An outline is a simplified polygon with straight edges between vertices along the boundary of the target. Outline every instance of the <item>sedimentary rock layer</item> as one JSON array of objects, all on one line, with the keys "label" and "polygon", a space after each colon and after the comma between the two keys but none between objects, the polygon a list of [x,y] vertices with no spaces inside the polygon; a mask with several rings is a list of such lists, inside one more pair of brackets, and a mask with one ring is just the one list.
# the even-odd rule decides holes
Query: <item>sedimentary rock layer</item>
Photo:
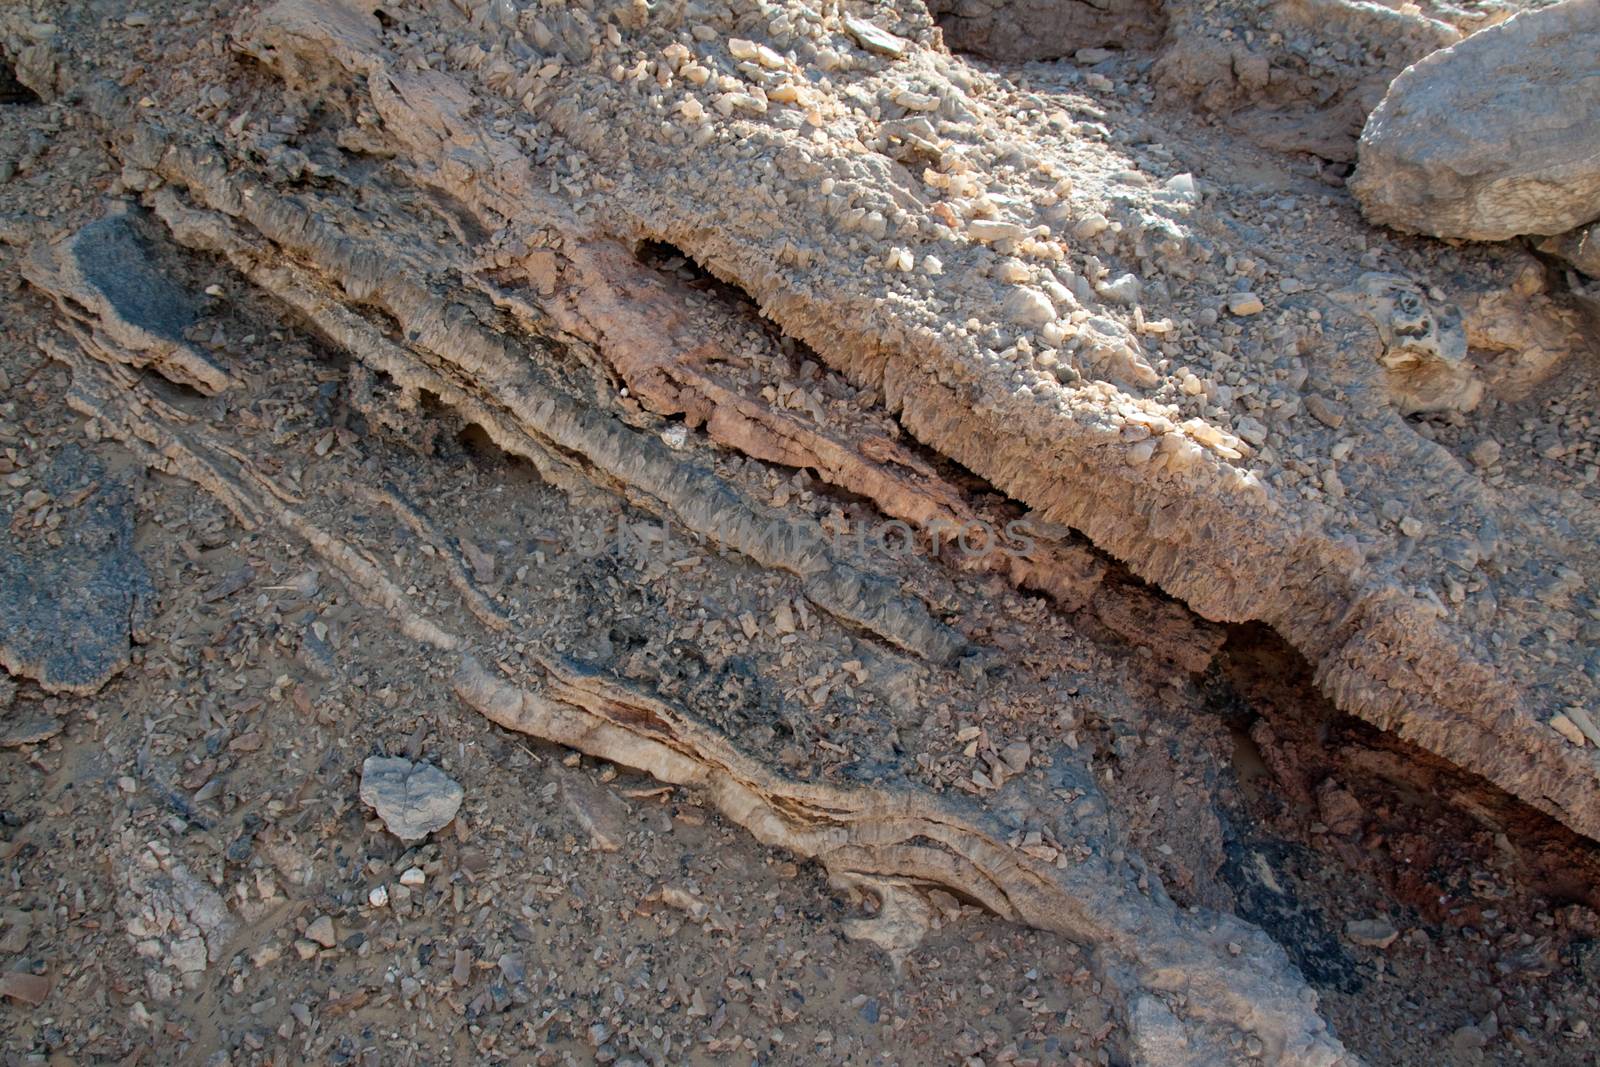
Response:
[{"label": "sedimentary rock layer", "polygon": [[[1339,285],[1260,296],[1218,286],[1215,265],[1234,241],[1184,175],[1126,177],[1127,159],[1064,134],[1045,110],[1016,112],[1004,86],[932,47],[931,20],[914,4],[841,19],[678,8],[649,15],[618,9],[504,12],[427,4],[371,9],[298,0],[269,9],[242,38],[296,94],[344,117],[348,150],[402,151],[416,177],[465,207],[483,233],[479,272],[538,291],[551,283],[548,247],[606,239],[666,241],[751,294],[767,314],[883,403],[912,435],[1029,505],[1041,520],[1078,530],[1211,619],[1268,621],[1315,663],[1320,684],[1345,708],[1438,752],[1591,834],[1598,832],[1594,749],[1575,747],[1549,723],[1567,707],[1592,703],[1595,667],[1578,635],[1588,624],[1596,522],[1588,502],[1563,498],[1556,523],[1539,488],[1492,491],[1463,460],[1412,429],[1407,412],[1470,409],[1505,370],[1468,357],[1453,310],[1418,288],[1395,300],[1361,280],[1361,264],[1331,262]],[[158,173],[164,163],[133,154],[139,173]]]}]

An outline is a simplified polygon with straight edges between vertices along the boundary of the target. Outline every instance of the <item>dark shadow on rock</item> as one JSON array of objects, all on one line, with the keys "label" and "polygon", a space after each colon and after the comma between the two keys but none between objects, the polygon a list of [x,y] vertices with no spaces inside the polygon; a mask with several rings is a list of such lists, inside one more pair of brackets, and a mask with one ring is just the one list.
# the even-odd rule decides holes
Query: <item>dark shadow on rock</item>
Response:
[{"label": "dark shadow on rock", "polygon": [[131,641],[141,639],[154,602],[154,587],[144,563],[134,552],[134,492],[131,483],[109,472],[83,449],[69,444],[44,465],[36,483],[62,520],[51,536],[32,528],[32,519],[13,512],[0,516],[0,662],[8,672],[33,678],[46,690],[85,693],[94,692],[129,662]]}]

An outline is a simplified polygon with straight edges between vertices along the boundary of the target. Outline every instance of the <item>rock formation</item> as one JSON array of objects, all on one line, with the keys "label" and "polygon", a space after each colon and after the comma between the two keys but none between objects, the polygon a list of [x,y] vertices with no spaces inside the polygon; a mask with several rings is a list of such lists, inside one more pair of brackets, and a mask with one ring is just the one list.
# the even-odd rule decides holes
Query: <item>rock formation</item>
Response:
[{"label": "rock formation", "polygon": [[[1066,753],[1028,778],[1031,752],[999,757],[962,798],[928,788],[921,769],[886,755],[848,784],[791,775],[774,736],[574,660],[486,589],[493,562],[440,534],[429,507],[384,484],[316,485],[286,448],[245,455],[225,442],[226,417],[270,372],[229,364],[193,336],[197,310],[155,282],[165,273],[222,272],[351,367],[351,403],[373,427],[428,455],[440,426],[479,435],[575,501],[624,506],[652,536],[683,535],[796,589],[780,633],[803,603],[876,652],[885,675],[931,679],[960,702],[981,700],[1000,654],[928,593],[921,571],[848,551],[848,519],[819,505],[795,517],[761,471],[801,467],[831,494],[873,508],[952,571],[994,575],[1085,615],[1179,672],[1203,672],[1222,640],[1216,622],[1266,622],[1299,649],[1337,706],[1482,776],[1582,833],[1600,837],[1595,706],[1600,526],[1588,432],[1540,421],[1525,448],[1505,437],[1522,401],[1559,375],[1587,375],[1573,316],[1536,263],[1458,259],[1428,278],[1342,229],[1333,204],[1299,194],[1267,207],[1295,221],[1264,231],[1254,205],[1231,204],[1136,125],[1113,133],[1074,76],[1023,88],[946,52],[931,12],[915,0],[840,10],[761,2],[516,4],[508,0],[282,0],[242,19],[206,66],[151,103],[36,54],[114,140],[129,208],[65,234],[42,229],[24,273],[61,311],[46,348],[72,375],[69,403],[150,466],[201,485],[248,528],[274,527],[303,545],[390,619],[468,705],[497,723],[704,791],[727,818],[882,900],[885,920],[866,936],[900,951],[931,888],[1084,942],[1122,1005],[1132,1047],[1146,1063],[1351,1063],[1280,946],[1237,918],[1175,906],[1099,814],[1093,763]],[[1344,137],[1380,71],[1454,32],[1407,16],[1399,45],[1328,96],[1234,46],[1165,59],[1157,81],[1231,84],[1328,106],[1329,128]],[[786,334],[778,353],[810,364],[797,384],[769,371],[780,357],[702,290],[735,286]],[[1083,852],[1025,840],[1011,804],[1046,812],[1068,793]],[[369,541],[381,527],[430,546],[415,574]],[[1376,56],[1397,13],[1360,7],[1359,52]],[[909,730],[917,705],[882,678],[885,721]],[[1114,561],[1184,604],[1108,580]],[[951,551],[951,532],[1002,531],[975,551]],[[441,596],[464,609],[459,625],[432,609]],[[1315,23],[1315,4],[1269,17]]]},{"label": "rock formation", "polygon": [[11,515],[0,515],[0,665],[13,674],[35,679],[47,691],[91,693],[130,661],[131,643],[142,639],[153,607],[154,590],[145,566],[134,550],[133,507],[134,488],[125,475],[110,472],[75,448],[57,457]]},{"label": "rock formation", "polygon": [[[1572,746],[1547,724],[1563,705],[1587,702],[1594,686],[1582,644],[1544,637],[1586,626],[1588,594],[1575,582],[1526,613],[1495,591],[1534,585],[1549,568],[1583,573],[1592,550],[1546,526],[1530,500],[1481,486],[1459,459],[1410,428],[1403,413],[1438,406],[1466,409],[1477,394],[1457,343],[1411,336],[1420,328],[1303,290],[1276,297],[1264,316],[1216,315],[1228,293],[1214,266],[1229,241],[1183,175],[1125,174],[1128,162],[1015,117],[1003,87],[927,45],[934,27],[918,7],[869,33],[823,21],[764,36],[740,16],[647,19],[596,50],[570,42],[538,16],[420,8],[401,31],[358,9],[298,0],[269,10],[243,40],[295,91],[341,111],[367,151],[404,156],[418,179],[476,214],[487,241],[470,276],[487,298],[531,321],[549,314],[531,294],[575,292],[579,316],[616,283],[585,267],[605,240],[668,242],[754,296],[765,312],[884,404],[914,436],[1027,503],[1041,520],[1080,531],[1209,618],[1270,622],[1317,664],[1322,685],[1344,708],[1398,731],[1592,833],[1595,752]],[[453,330],[450,312],[352,245],[327,203],[313,215],[235,170],[224,142],[145,127],[128,145],[129,173],[186,242],[231,255],[306,308],[313,301],[250,242],[272,241],[398,317],[408,336]],[[897,608],[882,623],[903,645],[954,654],[955,646]],[[853,579],[818,601],[861,620],[884,616]],[[739,422],[677,389],[691,424],[726,429]],[[263,147],[275,172],[318,165],[283,141]],[[696,516],[707,500],[691,491],[672,507],[701,530],[730,524]],[[1448,403],[1415,399],[1404,382],[1450,380]],[[1139,305],[1121,303],[1119,264],[1145,275]],[[415,46],[450,57],[449,69],[418,70],[402,57]],[[628,335],[592,319],[580,328],[601,345]],[[564,147],[549,178],[533,162],[554,143]],[[486,374],[499,356],[475,354],[463,373]],[[605,356],[626,381],[634,353]],[[831,563],[816,571],[818,583],[841,581]],[[657,327],[650,345],[684,345]],[[349,316],[324,300],[323,319]],[[1568,521],[1593,523],[1585,506]]]},{"label": "rock formation", "polygon": [[1084,49],[1151,47],[1159,41],[1165,24],[1163,5],[1147,0],[1111,0],[1107,2],[1032,0],[939,0],[928,7],[942,28],[946,45],[957,52],[1010,61],[1047,60],[1071,56]]},{"label": "rock formation", "polygon": [[1555,235],[1600,218],[1600,2],[1594,0],[1566,0],[1548,7],[1525,12],[1416,62],[1396,79],[1362,131],[1358,166],[1350,185],[1368,218],[1377,223],[1435,236],[1494,241],[1525,234]]},{"label": "rock formation", "polygon": [[1357,135],[1395,76],[1412,63],[1461,39],[1458,28],[1415,10],[1347,0],[1302,0],[1265,4],[1247,0],[1210,4],[1182,1],[1165,5],[1171,23],[1154,70],[1157,85],[1166,99],[1221,118],[1255,142],[1278,150],[1307,152],[1340,162],[1354,161]]}]

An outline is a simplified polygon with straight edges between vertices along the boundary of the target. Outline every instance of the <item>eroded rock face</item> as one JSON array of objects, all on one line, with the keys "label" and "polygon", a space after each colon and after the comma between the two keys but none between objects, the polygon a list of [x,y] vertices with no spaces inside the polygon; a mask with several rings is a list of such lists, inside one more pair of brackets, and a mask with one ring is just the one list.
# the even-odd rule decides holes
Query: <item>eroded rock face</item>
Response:
[{"label": "eroded rock face", "polygon": [[1388,389],[1402,412],[1471,411],[1483,397],[1483,386],[1467,359],[1468,339],[1458,308],[1435,308],[1417,284],[1403,277],[1370,272],[1358,278],[1354,287],[1342,296],[1375,324],[1382,346],[1377,361],[1386,368]]},{"label": "eroded rock face", "polygon": [[[866,21],[805,16],[763,31],[749,12],[697,22],[624,18],[627,34],[591,32],[592,15],[463,15],[451,4],[416,3],[400,29],[356,6],[295,0],[270,9],[240,39],[292,92],[342,118],[341,142],[409,161],[421,181],[474,214],[472,253],[434,268],[536,325],[553,315],[659,412],[679,412],[718,441],[769,458],[816,456],[829,477],[902,516],[939,516],[940,505],[852,447],[793,432],[694,371],[699,343],[663,293],[617,269],[616,246],[644,239],[670,243],[754,296],[768,315],[892,413],[906,432],[1028,505],[1039,520],[1083,533],[1212,620],[1266,620],[1317,663],[1319,684],[1343,706],[1476,771],[1594,833],[1595,758],[1547,726],[1559,707],[1591,699],[1596,669],[1578,641],[1590,601],[1581,583],[1564,582],[1535,606],[1493,590],[1537,587],[1556,566],[1581,574],[1600,565],[1580,532],[1600,525],[1586,504],[1550,528],[1546,507],[1476,481],[1458,457],[1403,421],[1406,411],[1473,411],[1474,380],[1494,381],[1458,336],[1337,301],[1293,275],[1291,247],[1271,288],[1224,283],[1218,272],[1261,253],[1175,168],[1063,130],[1060,114],[939,50],[928,9],[909,2]],[[969,652],[920,606],[826,552],[778,553],[743,505],[672,460],[666,446],[626,446],[578,403],[536,403],[523,361],[491,338],[460,355],[462,312],[408,274],[359,249],[362,213],[277,195],[240,164],[254,151],[273,175],[303,172],[305,150],[249,130],[235,143],[198,125],[180,137],[133,124],[124,149],[130,172],[181,243],[217,252],[403,383],[400,401],[424,391],[462,408],[508,450],[529,434],[556,442],[563,458],[535,460],[558,485],[599,472],[659,499],[675,520],[803,577],[821,608],[944,663]],[[426,363],[403,358],[338,299],[278,261],[306,263],[396,319],[408,338],[445,353]],[[1344,290],[1369,270],[1352,254],[1314,268]],[[1071,566],[1029,564],[1010,571],[1072,591]],[[419,47],[450,58],[424,71],[403,58]],[[1448,321],[1450,301],[1429,295],[1430,316]]]},{"label": "eroded rock face", "polygon": [[1397,78],[1361,133],[1358,167],[1349,184],[1368,218],[1378,223],[1434,236],[1499,241],[1522,234],[1559,235],[1600,216],[1600,0],[1567,0],[1547,8],[1523,13],[1417,62]]},{"label": "eroded rock face", "polygon": [[1164,5],[1172,22],[1152,76],[1167,102],[1219,116],[1258,144],[1282,151],[1309,152],[1335,161],[1354,160],[1356,140],[1369,113],[1378,104],[1392,79],[1409,64],[1460,39],[1461,33],[1450,25],[1416,11],[1348,0],[1299,0],[1265,4],[1249,0],[1201,4],[1180,0]]},{"label": "eroded rock face", "polygon": [[1553,237],[1539,244],[1540,250],[1559,257],[1579,271],[1593,278],[1600,278],[1600,224],[1595,224]]},{"label": "eroded rock face", "polygon": [[[352,404],[396,433],[447,411],[575,499],[607,494],[794,587],[773,627],[792,633],[803,606],[970,702],[1003,653],[904,569],[856,562],[816,534],[833,516],[804,513],[799,543],[772,533],[776,496],[730,474],[730,458],[795,467],[919,530],[986,514],[912,444],[962,464],[1049,532],[1024,553],[987,552],[958,565],[1037,589],[1183,671],[1204,671],[1222,638],[1184,608],[1105,588],[1106,560],[1085,550],[1076,529],[1212,620],[1266,620],[1299,646],[1339,705],[1480,773],[1591,834],[1598,833],[1594,752],[1548,723],[1554,709],[1592,700],[1597,670],[1584,645],[1599,521],[1585,498],[1552,520],[1548,496],[1496,492],[1411,414],[1467,418],[1497,398],[1472,336],[1497,336],[1491,312],[1458,314],[1462,292],[1367,263],[1365,242],[1329,242],[1318,261],[1242,221],[1168,154],[1136,155],[1059,84],[1023,91],[942,51],[928,10],[914,1],[847,15],[742,3],[724,11],[407,2],[285,0],[240,23],[236,46],[260,61],[251,116],[236,122],[181,103],[155,111],[101,89],[93,101],[125,164],[123,180],[182,245],[362,368]],[[704,791],[728,818],[890,901],[932,885],[1094,946],[1098,968],[1127,1003],[1132,1042],[1148,1062],[1242,1062],[1246,1034],[1277,1064],[1346,1063],[1303,981],[1269,937],[1231,918],[1180,910],[1115,847],[1110,820],[1075,807],[1085,860],[1005,830],[1019,795],[1095,786],[1089,757],[1054,753],[1002,749],[967,794],[933,794],[889,751],[848,782],[794,775],[766,735],[681,692],[669,699],[608,670],[567,661],[481,586],[495,569],[439,534],[425,507],[360,478],[290,490],[280,442],[233,449],[220,429],[126,387],[140,345],[107,281],[61,262],[71,240],[40,249],[34,284],[59,300],[65,334],[45,346],[74,376],[69,401],[150,464],[203,485],[244,524],[299,539],[452,678],[462,702],[500,724]],[[649,241],[738,285],[835,377],[826,396],[766,373],[692,287],[666,280],[632,253]],[[425,581],[370,539],[386,524],[432,546]],[[163,359],[151,371],[181,382],[182,363]],[[243,374],[218,384],[225,394],[254,388]]]},{"label": "eroded rock face", "polygon": [[994,59],[1016,61],[1047,60],[1070,56],[1082,49],[1110,46],[1121,48],[1150,47],[1159,40],[1166,21],[1161,5],[1153,0],[1112,0],[1095,3],[1080,0],[936,0],[928,6],[942,28],[946,44],[953,50]]},{"label": "eroded rock face", "polygon": [[[914,437],[981,474],[1052,522],[1078,529],[1209,618],[1268,620],[1318,664],[1320,684],[1344,706],[1489,776],[1520,795],[1594,831],[1594,753],[1572,747],[1546,724],[1556,702],[1584,701],[1594,685],[1579,647],[1557,641],[1534,655],[1509,634],[1581,629],[1586,594],[1572,586],[1529,613],[1464,591],[1537,581],[1551,566],[1590,568],[1592,552],[1546,526],[1538,507],[1464,477],[1462,461],[1411,429],[1404,411],[1471,407],[1471,377],[1452,334],[1413,369],[1446,368],[1459,389],[1416,389],[1402,371],[1426,340],[1286,279],[1226,347],[1216,312],[1229,300],[1214,271],[1224,249],[1255,252],[1212,216],[1183,174],[1129,174],[1128,158],[1058,134],[1046,110],[1026,110],[1021,94],[937,50],[927,9],[909,3],[873,17],[894,48],[862,46],[860,27],[808,18],[765,35],[741,14],[694,24],[641,22],[621,41],[580,56],[540,18],[508,24],[419,3],[406,37],[346,9],[336,17],[300,2],[270,11],[247,43],[297,91],[324,95],[330,69],[361,76],[385,130],[443,191],[482,214],[491,233],[515,220],[542,236],[484,250],[502,273],[547,291],[551,259],[586,260],[557,229],[642,236],[672,244],[754,296],[765,312],[859,386],[874,391]],[[138,150],[193,197],[295,246],[309,231],[260,198],[240,197],[182,151]],[[577,162],[554,199],[516,128],[536,120]],[[395,50],[424,45],[455,57],[448,70],[411,71]],[[1131,265],[1146,275],[1137,306],[1104,295]],[[472,101],[487,99],[506,111],[501,134],[481,124]],[[1317,269],[1352,283],[1365,272],[1354,256]],[[536,67],[505,58],[519,47],[566,58]],[[387,277],[368,290],[392,289],[395,315],[415,304]],[[1434,583],[1463,592],[1448,609]],[[1587,529],[1597,518],[1582,507],[1569,520]],[[335,247],[330,233],[294,254]],[[610,326],[590,324],[603,349]]]}]

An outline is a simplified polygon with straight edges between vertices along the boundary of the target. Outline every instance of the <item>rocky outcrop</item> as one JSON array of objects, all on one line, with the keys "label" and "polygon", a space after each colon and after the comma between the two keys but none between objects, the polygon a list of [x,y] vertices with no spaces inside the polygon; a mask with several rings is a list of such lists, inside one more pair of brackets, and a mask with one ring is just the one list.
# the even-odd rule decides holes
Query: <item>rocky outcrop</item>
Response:
[{"label": "rocky outcrop", "polygon": [[1600,0],[1565,0],[1548,8],[1525,12],[1416,63],[1397,78],[1361,133],[1358,167],[1349,184],[1367,217],[1376,223],[1435,236],[1490,241],[1521,235],[1558,235],[1600,215]]},{"label": "rocky outcrop", "polygon": [[1128,48],[1151,47],[1159,41],[1166,21],[1161,5],[1153,0],[1105,0],[1093,3],[1081,0],[936,0],[928,6],[942,29],[945,42],[952,50],[992,59],[1015,61],[1050,60],[1074,55],[1079,50],[1105,47]]},{"label": "rocky outcrop", "polygon": [[399,757],[372,756],[363,761],[359,796],[363,803],[372,807],[389,831],[402,841],[409,843],[423,840],[431,833],[448,825],[455,817],[462,803],[464,792],[461,786],[432,764],[418,763]]},{"label": "rocky outcrop", "polygon": [[[720,728],[704,713],[559,653],[487,593],[432,517],[390,488],[301,483],[292,492],[281,475],[297,451],[288,443],[249,455],[229,444],[222,426],[174,407],[175,392],[126,387],[127,352],[107,351],[88,329],[47,348],[73,375],[69,403],[154,468],[189,480],[215,496],[249,530],[273,529],[308,549],[370,609],[414,642],[418,661],[448,673],[461,702],[499,725],[697,790],[728,819],[766,842],[820,863],[836,885],[879,902],[875,918],[849,923],[850,934],[903,954],[928,930],[939,893],[1088,946],[1096,973],[1119,1001],[1133,1062],[1155,1064],[1269,1063],[1313,1067],[1356,1067],[1316,1010],[1317,999],[1278,943],[1234,916],[1174,905],[1142,862],[1122,848],[1097,787],[1089,748],[1063,749],[1026,777],[1031,752],[994,765],[1005,793],[944,797],[917,781],[910,760],[877,761],[869,783],[794,778],[771,745]],[[552,414],[583,391],[584,342],[566,335],[536,295],[520,304],[522,376],[509,383],[478,317],[494,314],[460,290],[448,305],[416,308],[413,328],[390,339],[366,320],[352,291],[376,292],[372,283],[399,273],[387,240],[415,248],[418,221],[397,210],[387,215],[402,234],[319,238],[309,216],[178,148],[167,147],[159,167],[195,194],[238,209],[252,203],[262,229],[209,207],[184,206],[175,188],[155,198],[175,237],[201,251],[222,252],[290,315],[302,316],[331,344],[401,389],[420,382],[576,498],[610,493],[673,522],[672,496],[656,496],[626,463],[608,475],[591,454],[609,439],[618,452],[652,453],[652,436],[632,426],[615,392],[596,402],[587,424],[554,438]],[[461,789],[431,766],[374,756],[364,763],[360,795],[404,841],[446,825],[461,803]],[[1186,669],[1202,670],[1219,642],[1176,606],[1125,586],[1093,612],[1115,630],[1148,617],[1184,651]],[[676,483],[737,509],[739,491],[709,473],[710,444],[685,441],[663,464]],[[983,660],[952,663],[938,644],[912,649],[930,682],[968,702],[983,688]],[[1049,818],[1077,846],[1070,852],[1015,831],[1020,812],[1050,812],[1061,795],[1078,798],[1070,819]],[[723,513],[730,525],[706,531],[765,567],[784,566],[783,547],[735,541],[737,513]],[[895,618],[919,619],[918,601],[900,596],[896,614],[858,619],[893,643]],[[421,542],[428,565],[398,569],[396,546]],[[392,512],[402,540],[375,541],[381,512]],[[204,968],[206,943],[190,938],[186,974]],[[899,728],[909,729],[916,706],[895,702]],[[902,571],[871,576],[883,584],[907,585]],[[512,393],[523,393],[530,409],[503,406]],[[332,197],[321,208],[339,218],[341,204]],[[60,276],[40,276],[38,285],[63,284]]]},{"label": "rocky outcrop", "polygon": [[[284,0],[245,20],[219,52],[157,104],[101,80],[80,88],[122,158],[120,189],[142,208],[40,244],[27,277],[57,302],[60,331],[44,345],[73,375],[69,403],[151,466],[202,485],[250,530],[272,529],[314,553],[475,709],[500,724],[704,791],[728,819],[875,894],[904,921],[869,936],[895,951],[930,888],[1084,942],[1118,996],[1140,1060],[1333,1065],[1345,1057],[1281,949],[1235,919],[1177,908],[1127,851],[1101,805],[1095,757],[1074,738],[1044,762],[1029,745],[951,786],[883,740],[920,719],[919,685],[960,709],[991,703],[1013,647],[963,617],[971,602],[947,571],[992,575],[1049,594],[1048,610],[1140,649],[1170,677],[1206,671],[1227,621],[1262,620],[1295,643],[1339,706],[1478,773],[1590,835],[1600,835],[1595,752],[1581,723],[1596,694],[1600,513],[1582,485],[1489,475],[1502,449],[1460,446],[1496,409],[1581,363],[1538,269],[1502,274],[1465,257],[1428,279],[1300,200],[1278,209],[1316,228],[1274,234],[1155,144],[1109,128],[1113,113],[1057,86],[1018,87],[943,51],[930,11],[914,1],[863,9],[403,2]],[[306,368],[185,348],[192,310],[140,270],[107,271],[85,250],[144,228],[250,296],[249,311],[313,336],[368,433],[398,437],[425,468],[439,438],[482,438],[574,504],[604,500],[641,539],[682,536],[697,549],[647,572],[709,604],[723,588],[783,590],[770,623],[778,650],[819,618],[870,659],[818,656],[856,687],[848,713],[751,723],[678,676],[629,658],[617,672],[571,661],[557,633],[488,583],[482,549],[444,537],[426,499],[379,482],[354,461],[317,480],[318,443],[270,432],[234,437],[239,412],[311,405],[325,383]],[[836,775],[801,774],[777,727],[830,753],[869,714],[877,744]],[[852,552],[847,538],[877,519],[929,550],[926,566]],[[951,532],[1007,531],[1014,518],[1037,534],[950,551]],[[703,611],[668,657],[672,671],[709,632]],[[230,79],[244,104],[226,114],[200,92]],[[826,704],[822,673],[793,692],[807,710]],[[1526,344],[1524,308],[1550,328]],[[765,626],[751,613],[733,624],[749,639]],[[1534,458],[1560,460],[1570,444],[1558,438]],[[1187,603],[1158,599],[1122,567]]]},{"label": "rocky outcrop", "polygon": [[1416,10],[1348,0],[1302,0],[1265,4],[1250,0],[1230,0],[1221,4],[1180,2],[1166,4],[1171,25],[1152,76],[1167,102],[1217,116],[1258,144],[1280,151],[1307,152],[1342,163],[1353,160],[1361,127],[1396,75],[1412,63],[1461,39],[1458,29]]},{"label": "rocky outcrop", "polygon": [[[1211,620],[1265,620],[1300,647],[1338,704],[1477,772],[1588,833],[1597,833],[1595,754],[1548,725],[1564,706],[1591,702],[1600,668],[1581,639],[1594,604],[1580,576],[1598,570],[1595,509],[1575,500],[1556,524],[1539,494],[1496,490],[1403,417],[1406,412],[1469,412],[1507,372],[1461,343],[1446,293],[1405,280],[1360,293],[1357,257],[1317,265],[1340,284],[1325,296],[1292,276],[1293,249],[1279,251],[1277,291],[1229,288],[1220,273],[1268,253],[1203,201],[1193,178],[1061,129],[1059,114],[1025,107],[1011,88],[940,51],[926,8],[760,26],[748,11],[696,22],[627,18],[601,33],[587,14],[462,15],[453,4],[417,3],[386,23],[358,4],[287,0],[244,29],[239,41],[287,85],[285,128],[302,128],[307,107],[324,117],[294,140],[257,124],[235,134],[165,112],[126,129],[124,184],[144,192],[182,243],[216,252],[397,382],[399,415],[436,395],[556,484],[617,483],[685,527],[804,579],[821,609],[939,663],[971,653],[921,605],[822,546],[779,545],[762,526],[759,507],[674,462],[671,443],[620,433],[578,399],[553,394],[511,337],[479,328],[440,293],[458,285],[534,330],[550,322],[650,406],[753,456],[803,461],[910,521],[952,516],[934,487],[878,442],[795,429],[704,373],[716,362],[672,319],[670,294],[618,272],[622,250],[647,240],[671,245],[746,293],[910,436],[989,480],[1051,529],[1076,529]],[[405,159],[410,179],[453,206],[454,243],[377,241],[364,209],[271,187],[330,165],[342,151]],[[1077,598],[1094,595],[1068,551],[1013,567],[1003,552],[983,565]],[[427,358],[407,358],[351,301],[392,324]],[[407,58],[418,48],[446,58],[424,70]]]}]

